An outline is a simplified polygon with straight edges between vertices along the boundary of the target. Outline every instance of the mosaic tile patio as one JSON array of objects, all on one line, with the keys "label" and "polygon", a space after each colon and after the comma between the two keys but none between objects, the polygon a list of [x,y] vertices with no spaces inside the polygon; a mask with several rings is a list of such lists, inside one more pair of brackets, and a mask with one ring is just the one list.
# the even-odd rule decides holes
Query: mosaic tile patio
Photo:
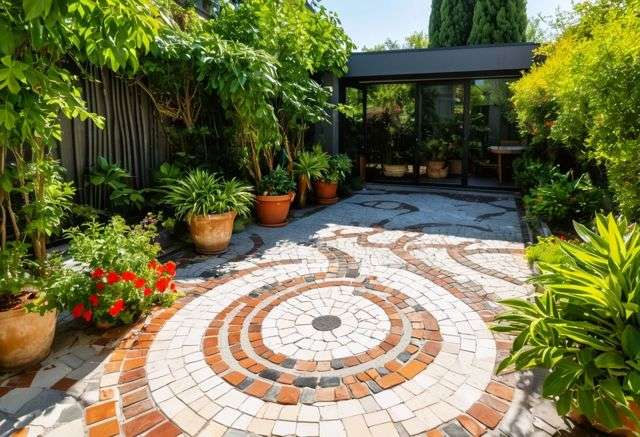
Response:
[{"label": "mosaic tile patio", "polygon": [[238,436],[242,435],[351,436],[527,435],[553,432],[562,425],[527,386],[532,380],[514,374],[496,377],[492,371],[511,345],[509,339],[495,336],[488,328],[502,298],[528,295],[533,291],[525,281],[531,272],[523,258],[522,231],[515,201],[511,196],[448,192],[422,192],[377,186],[293,222],[284,228],[270,229],[254,226],[235,236],[230,251],[219,257],[183,257],[177,274],[186,296],[169,309],[160,310],[133,327],[88,335],[69,328],[59,333],[54,353],[39,367],[0,382],[0,434],[20,430],[25,435],[169,435]]}]

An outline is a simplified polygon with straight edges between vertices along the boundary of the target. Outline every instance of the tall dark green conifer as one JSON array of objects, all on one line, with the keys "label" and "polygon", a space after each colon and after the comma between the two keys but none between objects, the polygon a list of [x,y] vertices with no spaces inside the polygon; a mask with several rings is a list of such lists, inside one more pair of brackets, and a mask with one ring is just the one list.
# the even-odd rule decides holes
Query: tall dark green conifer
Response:
[{"label": "tall dark green conifer", "polygon": [[444,47],[466,45],[469,38],[473,20],[475,0],[442,0],[440,11],[439,46]]},{"label": "tall dark green conifer", "polygon": [[474,11],[473,23],[468,42],[470,44],[481,44],[523,42],[525,38],[525,33],[527,24],[526,7],[526,0],[477,0]]},{"label": "tall dark green conifer", "polygon": [[429,47],[440,47],[440,41],[441,19],[440,13],[442,0],[432,0],[431,5],[431,9],[429,21]]}]

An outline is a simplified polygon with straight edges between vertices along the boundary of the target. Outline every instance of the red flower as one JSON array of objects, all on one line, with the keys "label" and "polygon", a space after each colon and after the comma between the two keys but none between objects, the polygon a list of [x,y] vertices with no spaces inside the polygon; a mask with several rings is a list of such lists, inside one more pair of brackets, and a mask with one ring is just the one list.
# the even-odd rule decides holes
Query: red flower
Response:
[{"label": "red flower", "polygon": [[91,273],[91,277],[94,279],[102,279],[102,278],[104,275],[104,270],[101,268],[97,268]]},{"label": "red flower", "polygon": [[146,281],[142,278],[137,278],[134,282],[134,286],[139,289],[143,288],[146,284]]},{"label": "red flower", "polygon": [[89,296],[89,301],[90,303],[93,307],[98,306],[99,302],[99,298],[98,297],[96,294],[93,294]]},{"label": "red flower", "polygon": [[78,304],[74,306],[72,310],[72,314],[74,318],[78,318],[81,317],[85,309],[83,304],[82,303],[78,303]]},{"label": "red flower", "polygon": [[151,270],[156,270],[158,266],[158,262],[154,259],[155,260],[151,260],[147,265],[147,267]]},{"label": "red flower", "polygon": [[169,285],[171,281],[170,278],[166,277],[162,277],[157,280],[155,286],[157,290],[161,293],[162,293],[166,290]]},{"label": "red flower", "polygon": [[113,317],[117,317],[120,312],[124,309],[124,301],[123,299],[119,299],[109,308],[108,313]]},{"label": "red flower", "polygon": [[121,279],[119,275],[117,273],[113,272],[109,272],[107,275],[107,280],[108,284],[113,284],[117,282]]},{"label": "red flower", "polygon": [[151,295],[152,293],[153,295],[153,290],[151,289],[152,288],[146,287],[143,292],[145,297],[147,297]]},{"label": "red flower", "polygon": [[91,310],[85,310],[83,314],[83,317],[86,322],[90,322],[92,320],[93,314]]},{"label": "red flower", "polygon": [[96,286],[97,290],[101,291],[104,290],[105,286],[106,285],[102,282],[100,282],[96,284]]},{"label": "red flower", "polygon": [[175,276],[176,272],[176,263],[172,261],[168,261],[168,262],[164,264],[164,268],[167,273],[171,276]]},{"label": "red flower", "polygon": [[135,281],[137,278],[136,274],[134,272],[130,271],[125,271],[122,275],[122,280],[127,281]]},{"label": "red flower", "polygon": [[176,287],[175,283],[172,282],[170,286],[171,290],[175,293],[177,290],[176,291]]}]

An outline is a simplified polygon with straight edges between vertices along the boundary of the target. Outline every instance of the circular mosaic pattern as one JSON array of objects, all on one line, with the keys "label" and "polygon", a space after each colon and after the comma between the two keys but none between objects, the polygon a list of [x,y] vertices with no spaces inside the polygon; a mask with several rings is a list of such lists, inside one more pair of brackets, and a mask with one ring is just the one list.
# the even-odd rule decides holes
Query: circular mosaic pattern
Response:
[{"label": "circular mosaic pattern", "polygon": [[[326,316],[319,316],[313,319],[311,323],[312,327],[318,331],[332,331],[342,325],[342,320],[340,317],[332,315],[328,315]],[[334,336],[338,334],[334,333]]]}]

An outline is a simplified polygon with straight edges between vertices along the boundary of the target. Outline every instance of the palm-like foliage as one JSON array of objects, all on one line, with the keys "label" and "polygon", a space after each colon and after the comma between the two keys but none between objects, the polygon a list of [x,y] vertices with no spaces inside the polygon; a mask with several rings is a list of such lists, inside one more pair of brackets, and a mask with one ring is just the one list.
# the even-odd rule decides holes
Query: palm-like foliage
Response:
[{"label": "palm-like foliage", "polygon": [[294,169],[295,173],[298,177],[298,193],[300,206],[306,207],[307,192],[311,189],[311,180],[320,178],[329,166],[329,157],[318,145],[311,151],[304,151],[300,152],[294,165]]},{"label": "palm-like foliage", "polygon": [[640,232],[635,224],[630,226],[624,219],[617,220],[611,215],[596,215],[595,232],[580,224],[574,223],[575,230],[583,241],[579,244],[560,242],[567,259],[560,258],[552,263],[539,265],[542,274],[533,280],[542,289],[533,302],[516,299],[507,300],[502,303],[511,309],[498,317],[493,330],[517,335],[511,353],[499,366],[499,371],[513,365],[517,370],[541,367],[552,369],[544,384],[543,394],[555,400],[559,413],[564,414],[573,408],[610,428],[620,426],[619,412],[640,426],[640,421],[628,406],[630,401],[640,402]]},{"label": "palm-like foliage", "polygon": [[234,211],[243,217],[251,212],[249,208],[253,201],[252,188],[243,184],[235,178],[227,181],[213,174],[201,169],[196,169],[188,174],[185,178],[176,182],[173,186],[169,187],[166,202],[175,209],[176,217],[189,219],[193,215],[219,214]]}]

